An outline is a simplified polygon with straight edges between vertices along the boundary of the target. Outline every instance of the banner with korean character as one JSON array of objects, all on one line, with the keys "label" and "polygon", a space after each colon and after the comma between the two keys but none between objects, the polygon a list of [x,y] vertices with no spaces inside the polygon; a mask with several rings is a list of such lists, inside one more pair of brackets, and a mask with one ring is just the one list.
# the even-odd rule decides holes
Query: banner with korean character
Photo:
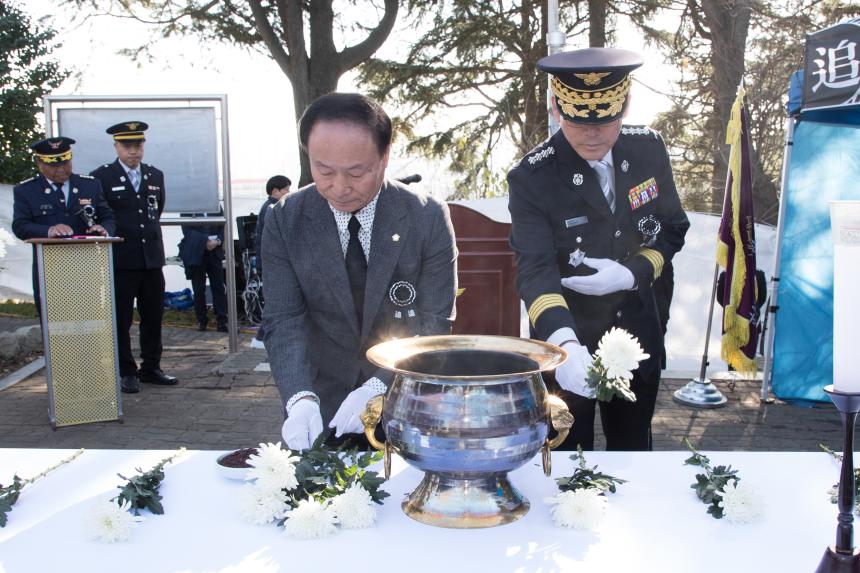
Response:
[{"label": "banner with korean character", "polygon": [[860,18],[838,24],[807,36],[805,56],[805,76],[802,111],[860,105]]}]

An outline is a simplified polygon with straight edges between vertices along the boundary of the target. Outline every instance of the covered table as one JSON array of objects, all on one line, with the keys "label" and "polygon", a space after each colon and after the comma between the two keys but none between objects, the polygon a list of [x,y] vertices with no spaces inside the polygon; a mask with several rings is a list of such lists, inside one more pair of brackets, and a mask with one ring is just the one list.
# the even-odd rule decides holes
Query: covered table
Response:
[{"label": "covered table", "polygon": [[[530,513],[515,523],[490,529],[460,530],[436,528],[413,521],[401,513],[400,502],[419,482],[422,475],[395,456],[391,480],[383,486],[391,495],[379,509],[377,525],[370,529],[342,531],[325,539],[306,541],[289,540],[275,524],[257,526],[244,523],[237,508],[241,482],[225,479],[216,472],[215,459],[221,452],[193,450],[166,467],[166,477],[161,489],[166,514],[156,517],[147,512],[127,543],[107,544],[87,539],[85,521],[94,503],[115,496],[122,481],[116,473],[130,477],[138,467],[146,471],[173,451],[87,450],[81,456],[25,489],[0,532],[0,573],[67,571],[108,572],[255,572],[352,571],[443,572],[568,571],[707,572],[814,571],[827,545],[835,541],[837,507],[830,503],[828,490],[838,479],[839,465],[824,453],[706,452],[713,465],[733,465],[743,480],[753,483],[763,492],[767,506],[765,521],[749,525],[734,525],[711,517],[690,487],[699,468],[682,465],[689,452],[588,452],[588,465],[629,481],[611,495],[606,517],[595,532],[581,532],[554,527],[545,499],[558,492],[554,480],[543,476],[539,456],[511,475],[511,482],[532,501]],[[0,449],[0,484],[9,485],[13,472],[27,479],[71,454],[73,450]],[[571,474],[574,467],[567,452],[553,453],[553,478]]]}]

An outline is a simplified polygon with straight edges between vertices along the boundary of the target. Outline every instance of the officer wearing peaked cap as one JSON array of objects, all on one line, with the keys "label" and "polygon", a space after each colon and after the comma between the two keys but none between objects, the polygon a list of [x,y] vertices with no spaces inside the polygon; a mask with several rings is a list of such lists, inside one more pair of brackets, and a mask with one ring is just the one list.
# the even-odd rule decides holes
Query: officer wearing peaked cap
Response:
[{"label": "officer wearing peaked cap", "polygon": [[[114,216],[103,195],[101,185],[91,177],[79,175],[72,172],[72,145],[76,140],[66,137],[53,137],[34,143],[30,146],[39,175],[18,184],[13,190],[13,233],[21,240],[36,238],[57,238],[88,234],[104,236],[112,235],[115,229]],[[36,259],[34,246],[33,273],[33,286],[36,309],[40,311],[40,301]]]},{"label": "officer wearing peaked cap", "polygon": [[[95,170],[90,174],[101,182],[108,202],[115,212],[117,220],[117,235],[125,239],[114,247],[114,260],[119,363],[122,391],[129,393],[139,392],[139,381],[163,385],[174,385],[178,380],[161,371],[163,298],[165,283],[162,269],[165,259],[160,217],[165,205],[164,175],[160,170],[143,162],[145,135],[148,125],[141,121],[125,121],[107,128],[106,132],[113,137],[118,159]],[[129,331],[132,324],[135,301],[140,317],[141,364],[139,371],[132,351]]]},{"label": "officer wearing peaked cap", "polygon": [[550,74],[553,112],[560,118],[560,130],[522,159],[508,174],[509,205],[512,221],[510,240],[517,257],[519,294],[527,306],[533,336],[564,347],[569,356],[550,382],[551,389],[559,392],[576,419],[564,447],[592,449],[596,399],[584,379],[600,339],[612,326],[624,329],[636,337],[650,358],[641,361],[630,385],[638,400],[630,403],[618,397],[599,403],[607,450],[651,450],[650,424],[656,401],[660,375],[659,361],[664,342],[653,285],[675,253],[681,249],[689,224],[677,194],[666,149],[660,135],[648,128],[621,125],[630,100],[631,72],[643,63],[637,53],[613,48],[588,48],[544,57],[537,66]]}]

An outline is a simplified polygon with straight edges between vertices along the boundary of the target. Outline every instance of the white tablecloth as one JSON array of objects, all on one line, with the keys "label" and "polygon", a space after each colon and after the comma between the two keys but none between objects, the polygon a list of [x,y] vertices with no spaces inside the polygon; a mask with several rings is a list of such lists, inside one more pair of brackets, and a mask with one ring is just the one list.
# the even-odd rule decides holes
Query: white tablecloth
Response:
[{"label": "white tablecloth", "polygon": [[[192,451],[167,468],[161,491],[166,512],[161,517],[147,514],[126,543],[106,544],[86,539],[85,517],[96,502],[115,496],[119,473],[130,477],[137,467],[148,469],[171,452],[159,451],[88,450],[76,460],[26,488],[0,532],[0,571],[6,573],[74,571],[122,573],[209,572],[396,571],[400,572],[615,571],[658,572],[809,572],[814,570],[827,546],[835,541],[837,508],[830,503],[827,490],[838,478],[838,465],[824,453],[707,452],[714,464],[730,464],[739,469],[742,479],[756,484],[766,497],[767,517],[763,523],[737,526],[711,517],[689,487],[698,468],[683,465],[687,452],[620,453],[590,452],[587,460],[610,474],[630,480],[611,496],[607,516],[596,532],[580,532],[554,527],[545,499],[557,491],[554,480],[543,477],[538,458],[510,475],[513,484],[532,501],[528,515],[513,524],[481,530],[456,530],[431,527],[412,521],[401,512],[399,501],[419,483],[421,474],[396,458],[392,478],[384,487],[391,495],[380,509],[376,528],[348,530],[322,540],[296,541],[283,537],[280,527],[247,525],[238,514],[236,503],[241,484],[216,475],[215,459],[220,452]],[[68,450],[0,449],[0,483],[8,484],[13,473],[28,478],[70,454]],[[571,474],[573,466],[567,452],[554,454],[554,477]]]}]

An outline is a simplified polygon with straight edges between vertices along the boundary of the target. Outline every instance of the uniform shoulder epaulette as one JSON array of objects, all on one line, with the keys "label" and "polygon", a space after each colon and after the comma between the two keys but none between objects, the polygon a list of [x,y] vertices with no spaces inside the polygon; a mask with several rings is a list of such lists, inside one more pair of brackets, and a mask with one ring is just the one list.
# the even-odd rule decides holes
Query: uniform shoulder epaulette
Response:
[{"label": "uniform shoulder epaulette", "polygon": [[626,125],[621,128],[621,135],[653,139],[659,139],[659,133],[647,126],[641,125],[642,126]]},{"label": "uniform shoulder epaulette", "polygon": [[523,159],[523,164],[535,168],[547,162],[547,160],[555,155],[555,147],[547,140],[537,146],[528,153]]},{"label": "uniform shoulder epaulette", "polygon": [[39,176],[34,176],[27,179],[21,181],[16,185],[22,185],[33,181],[37,179],[38,177]]}]

